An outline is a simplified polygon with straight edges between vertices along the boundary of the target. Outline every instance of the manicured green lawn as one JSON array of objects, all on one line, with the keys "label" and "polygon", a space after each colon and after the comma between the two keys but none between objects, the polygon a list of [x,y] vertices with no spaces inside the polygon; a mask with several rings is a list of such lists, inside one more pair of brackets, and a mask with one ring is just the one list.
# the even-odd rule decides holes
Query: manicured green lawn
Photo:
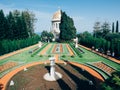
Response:
[{"label": "manicured green lawn", "polygon": [[66,44],[62,44],[63,50],[62,55],[70,55],[70,54],[66,46]]},{"label": "manicured green lawn", "polygon": [[69,56],[63,57],[65,58],[61,57],[61,59],[65,60],[72,61],[84,64],[92,68],[102,74],[102,75],[105,79],[108,78],[108,75],[104,72],[101,70],[91,66],[92,65],[88,65],[87,63],[91,63],[101,61],[105,63],[110,66],[119,71],[120,69],[120,64],[118,64],[112,61],[102,57],[96,54],[85,49],[81,47],[78,47],[86,53],[82,53],[82,57],[79,57],[75,55],[74,57]]},{"label": "manicured green lawn", "polygon": [[[63,52],[58,54],[62,55],[60,56],[65,55],[64,59],[63,57],[60,57],[61,61],[63,59],[65,60],[72,61],[84,64],[89,66],[90,67],[91,67],[96,70],[100,73],[105,77],[108,77],[105,73],[100,70],[98,70],[98,69],[87,64],[88,63],[96,62],[101,61],[116,69],[116,70],[120,70],[120,64],[118,64],[112,61],[102,57],[83,48],[80,47],[80,49],[84,51],[86,53],[82,53],[82,57],[80,57],[76,55],[73,57],[69,56],[70,54],[66,46],[66,43],[64,43],[62,44],[63,50]],[[30,63],[35,62],[46,60],[50,59],[49,58],[48,55],[49,55],[53,56],[54,54],[53,55],[52,51],[56,43],[51,43],[50,42],[51,46],[47,51],[48,56],[47,54],[47,56],[45,55],[40,56],[37,54],[34,55],[34,57],[31,57],[31,53],[28,52],[31,50],[33,50],[38,47],[35,47],[31,49],[24,51],[23,52],[10,57],[6,58],[2,60],[0,60],[0,65],[1,65],[7,62],[16,62],[18,65],[13,68],[11,68],[1,73],[0,72],[0,77],[11,70],[18,67],[22,66],[22,65]]]},{"label": "manicured green lawn", "polygon": [[[0,60],[0,65],[1,65],[8,62],[16,62],[17,64],[17,66],[13,67],[16,68],[23,65],[30,63],[35,62],[46,60],[48,60],[48,57],[44,56],[40,57],[40,56],[36,54],[34,57],[31,57],[31,53],[29,53],[29,51],[34,49],[38,47],[34,47],[34,48],[24,51],[23,52],[12,56],[4,59],[2,60]],[[0,77],[5,74],[2,73],[5,73],[13,69],[13,68],[11,68],[5,71],[0,73]]]},{"label": "manicured green lawn", "polygon": [[51,43],[51,47],[48,49],[46,53],[48,54],[52,54],[53,49],[55,45],[55,43]]},{"label": "manicured green lawn", "polygon": [[[61,55],[70,55],[70,53],[69,52],[68,49],[67,49],[66,44],[63,43],[62,46],[63,47],[63,52],[62,53],[60,53]],[[55,43],[50,43],[51,44],[51,47],[47,50],[47,52],[46,52],[47,54],[52,54],[52,55],[56,53],[52,53],[53,50],[55,45]],[[59,53],[58,54],[59,54]]]},{"label": "manicured green lawn", "polygon": [[120,70],[120,65],[112,61],[107,59],[100,56],[85,49],[80,47],[80,49],[84,51],[86,53],[83,53],[81,58],[77,56],[76,56],[73,58],[69,57],[71,56],[63,58],[65,59],[77,62],[81,63],[85,63],[84,64],[88,62],[96,62],[101,61],[106,63],[114,68],[117,68],[115,69]]}]

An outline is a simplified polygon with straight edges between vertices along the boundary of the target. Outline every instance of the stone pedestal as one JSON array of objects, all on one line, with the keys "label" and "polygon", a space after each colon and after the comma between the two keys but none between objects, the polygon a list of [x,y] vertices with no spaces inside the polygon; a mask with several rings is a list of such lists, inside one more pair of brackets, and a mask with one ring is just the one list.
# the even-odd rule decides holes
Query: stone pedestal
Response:
[{"label": "stone pedestal", "polygon": [[76,41],[75,47],[78,48],[78,39],[77,36],[75,41]]},{"label": "stone pedestal", "polygon": [[60,73],[56,72],[55,71],[55,59],[56,58],[52,57],[50,59],[49,57],[50,63],[50,73],[46,73],[44,76],[44,79],[48,81],[55,81],[63,77],[62,76]]},{"label": "stone pedestal", "polygon": [[39,48],[41,48],[42,44],[42,42],[40,40],[38,43]]},{"label": "stone pedestal", "polygon": [[56,58],[52,57],[50,59],[49,57],[50,63],[50,67],[51,65],[50,72],[51,77],[55,77],[55,59]]}]

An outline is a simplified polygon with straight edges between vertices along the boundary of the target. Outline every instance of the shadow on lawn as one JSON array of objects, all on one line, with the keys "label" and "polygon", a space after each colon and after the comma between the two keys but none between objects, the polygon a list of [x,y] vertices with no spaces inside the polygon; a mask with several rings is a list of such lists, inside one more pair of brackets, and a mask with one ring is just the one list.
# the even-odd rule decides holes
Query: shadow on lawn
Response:
[{"label": "shadow on lawn", "polygon": [[70,63],[70,62],[65,60],[65,62],[66,62],[80,73],[85,77],[90,80],[93,81],[94,85],[95,84],[97,90],[101,90],[101,83],[102,83],[104,82],[99,79],[93,76],[88,72],[83,69],[80,68]]},{"label": "shadow on lawn", "polygon": [[76,84],[77,85],[76,90],[96,90],[96,87],[93,85],[89,85],[89,82],[87,81],[82,80],[73,74],[69,71],[67,70],[62,66],[58,64],[57,64],[63,71],[64,69],[64,73],[65,71],[68,75]]},{"label": "shadow on lawn", "polygon": [[71,88],[61,79],[57,80],[58,83],[61,88],[61,90],[71,90]]},{"label": "shadow on lawn", "polygon": [[[62,79],[58,79],[57,81],[62,90],[71,90],[71,89]],[[50,66],[45,66],[46,70],[47,68],[48,73],[50,73]],[[52,89],[51,88],[51,90],[52,90]]]}]

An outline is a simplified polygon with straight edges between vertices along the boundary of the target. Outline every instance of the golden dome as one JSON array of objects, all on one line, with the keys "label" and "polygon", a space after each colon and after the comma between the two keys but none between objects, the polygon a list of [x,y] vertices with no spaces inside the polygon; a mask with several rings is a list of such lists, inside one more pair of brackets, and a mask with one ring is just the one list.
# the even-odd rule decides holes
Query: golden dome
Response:
[{"label": "golden dome", "polygon": [[61,10],[59,10],[55,12],[52,18],[52,21],[59,20],[61,20]]}]

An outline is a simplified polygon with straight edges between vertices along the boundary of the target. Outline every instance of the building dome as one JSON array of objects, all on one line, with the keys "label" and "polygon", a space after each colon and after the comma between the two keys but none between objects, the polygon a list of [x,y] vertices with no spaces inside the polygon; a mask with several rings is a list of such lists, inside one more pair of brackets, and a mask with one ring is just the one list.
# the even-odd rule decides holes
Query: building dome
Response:
[{"label": "building dome", "polygon": [[55,12],[52,18],[52,22],[53,21],[59,20],[60,22],[61,18],[61,10],[59,10]]}]

